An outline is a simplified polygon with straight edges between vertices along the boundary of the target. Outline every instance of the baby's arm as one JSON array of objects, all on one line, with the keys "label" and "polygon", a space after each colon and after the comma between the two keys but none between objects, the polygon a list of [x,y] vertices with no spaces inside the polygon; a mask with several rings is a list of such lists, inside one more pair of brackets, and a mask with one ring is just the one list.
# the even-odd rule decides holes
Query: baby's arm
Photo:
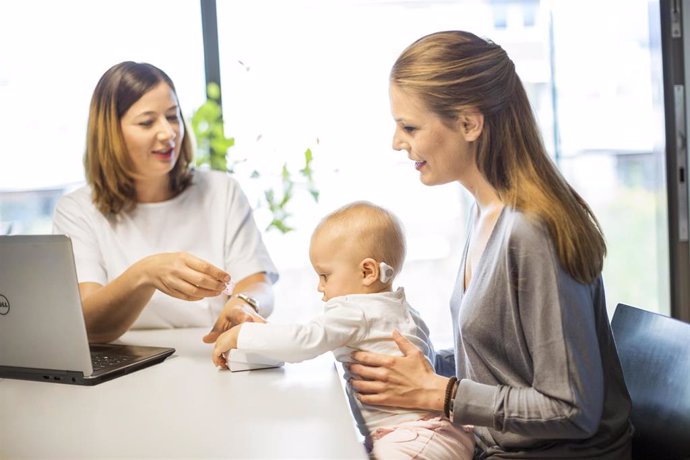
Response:
[{"label": "baby's arm", "polygon": [[244,323],[238,325],[221,334],[216,341],[212,356],[212,360],[216,366],[227,369],[227,363],[224,354],[230,350],[237,347],[238,336],[241,328]]},{"label": "baby's arm", "polygon": [[275,360],[293,363],[311,359],[324,353],[357,341],[367,328],[365,316],[361,310],[343,305],[332,300],[326,307],[326,311],[305,324],[252,323],[244,323],[242,331],[238,336],[237,348],[244,351],[256,353]]}]

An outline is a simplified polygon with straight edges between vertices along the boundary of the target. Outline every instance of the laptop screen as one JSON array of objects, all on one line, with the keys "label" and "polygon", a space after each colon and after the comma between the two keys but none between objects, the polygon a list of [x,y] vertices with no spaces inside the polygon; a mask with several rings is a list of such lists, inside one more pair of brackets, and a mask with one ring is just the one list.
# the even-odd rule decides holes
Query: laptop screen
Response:
[{"label": "laptop screen", "polygon": [[0,366],[11,366],[48,369],[59,369],[81,372],[88,376],[92,371],[88,341],[84,322],[70,238],[64,235],[12,235],[0,237],[0,294],[2,301],[0,320]]}]

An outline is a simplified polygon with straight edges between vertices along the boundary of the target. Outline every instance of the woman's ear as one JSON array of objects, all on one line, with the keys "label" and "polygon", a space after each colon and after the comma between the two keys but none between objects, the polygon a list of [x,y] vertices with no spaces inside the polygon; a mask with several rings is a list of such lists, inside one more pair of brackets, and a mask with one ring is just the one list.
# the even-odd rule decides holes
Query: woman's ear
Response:
[{"label": "woman's ear", "polygon": [[459,127],[467,142],[472,142],[477,140],[481,134],[483,129],[484,117],[481,112],[474,110],[463,110],[458,119]]},{"label": "woman's ear", "polygon": [[365,258],[360,262],[360,266],[362,275],[362,284],[365,286],[370,286],[378,280],[379,276],[379,267],[376,261],[372,258]]}]

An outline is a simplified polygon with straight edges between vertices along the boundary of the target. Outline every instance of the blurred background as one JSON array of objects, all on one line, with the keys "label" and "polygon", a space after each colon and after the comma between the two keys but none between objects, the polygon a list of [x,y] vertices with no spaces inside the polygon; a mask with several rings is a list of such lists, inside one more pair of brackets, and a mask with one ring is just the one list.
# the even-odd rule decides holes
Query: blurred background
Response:
[{"label": "blurred background", "polygon": [[[619,301],[669,315],[669,238],[664,156],[664,111],[658,0],[290,0],[216,0],[224,131],[236,141],[228,151],[228,161],[251,201],[269,249],[281,273],[274,321],[307,319],[319,311],[321,303],[307,255],[312,228],[324,214],[348,202],[364,198],[391,209],[403,220],[408,240],[408,258],[395,284],[405,287],[410,302],[426,318],[438,347],[453,346],[448,304],[464,242],[469,197],[458,184],[425,188],[405,153],[391,150],[394,126],[388,102],[388,71],[402,49],[423,35],[440,30],[465,29],[502,45],[515,63],[539,120],[547,149],[572,185],[590,204],[603,226],[609,249],[603,272],[610,314]],[[53,208],[59,196],[84,182],[82,162],[90,97],[99,77],[112,65],[124,60],[147,61],[165,70],[175,82],[183,112],[188,119],[207,100],[200,1],[195,0],[0,0],[0,233],[50,233]],[[306,148],[312,152],[313,185],[320,194],[316,203],[308,192],[309,183],[296,174],[294,194],[287,207],[286,222],[295,230],[285,233],[269,227],[272,217],[264,200],[266,188],[280,189],[283,166],[296,173],[303,166]]]}]

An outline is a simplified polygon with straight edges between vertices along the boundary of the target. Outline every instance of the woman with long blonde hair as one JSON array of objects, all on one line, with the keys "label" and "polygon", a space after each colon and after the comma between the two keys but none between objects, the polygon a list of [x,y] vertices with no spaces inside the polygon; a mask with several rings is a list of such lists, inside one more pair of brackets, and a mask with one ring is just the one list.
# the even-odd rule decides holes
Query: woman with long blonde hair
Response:
[{"label": "woman with long blonde hair", "polygon": [[558,171],[545,150],[529,101],[512,61],[500,46],[467,32],[449,31],[424,36],[406,49],[393,66],[390,79],[391,108],[396,124],[393,149],[406,151],[427,186],[458,181],[473,197],[467,240],[451,301],[455,348],[449,353],[439,352],[434,370],[411,344],[394,332],[394,338],[405,356],[397,358],[356,351],[351,370],[356,376],[352,383],[363,403],[441,410],[457,425],[474,425],[477,444],[476,458],[528,458],[629,459],[632,427],[629,418],[631,404],[610,329],[601,274],[606,245],[598,223],[590,208]]}]

